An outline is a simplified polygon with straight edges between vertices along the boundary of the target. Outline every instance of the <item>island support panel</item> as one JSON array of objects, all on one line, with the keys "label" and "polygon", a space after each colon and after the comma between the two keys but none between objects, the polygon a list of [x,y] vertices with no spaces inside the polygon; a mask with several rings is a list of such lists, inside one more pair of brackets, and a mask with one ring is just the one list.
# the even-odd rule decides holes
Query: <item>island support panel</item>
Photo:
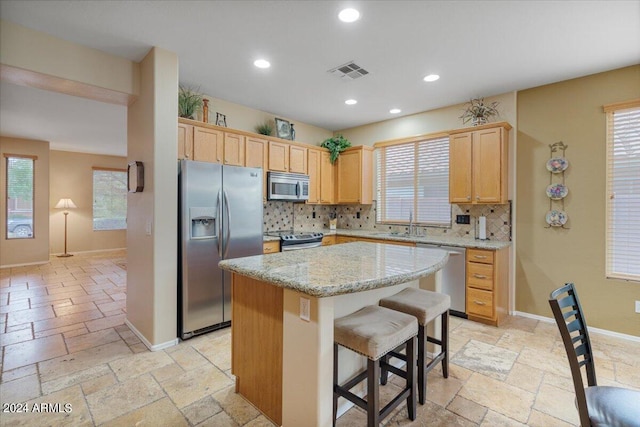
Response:
[{"label": "island support panel", "polygon": [[283,288],[233,273],[232,285],[232,372],[236,377],[236,391],[252,403],[266,416],[278,425],[282,425],[282,374],[283,336]]}]

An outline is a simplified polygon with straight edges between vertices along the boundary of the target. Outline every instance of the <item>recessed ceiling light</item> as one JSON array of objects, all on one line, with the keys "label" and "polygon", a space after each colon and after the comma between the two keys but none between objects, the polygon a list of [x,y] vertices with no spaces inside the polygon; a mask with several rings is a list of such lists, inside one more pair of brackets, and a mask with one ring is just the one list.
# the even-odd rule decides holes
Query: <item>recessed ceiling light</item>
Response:
[{"label": "recessed ceiling light", "polygon": [[401,110],[397,108],[394,108],[389,111],[392,114],[397,114],[401,112]]},{"label": "recessed ceiling light", "polygon": [[359,19],[360,14],[359,13],[356,9],[350,8],[346,8],[341,11],[338,16],[340,20],[344,22],[349,23],[353,22]]},{"label": "recessed ceiling light", "polygon": [[349,105],[353,105],[357,104],[357,100],[353,99],[349,99],[345,101],[345,104]]},{"label": "recessed ceiling light", "polygon": [[264,69],[264,68],[268,68],[271,66],[270,62],[264,59],[259,59],[253,62],[256,67]]},{"label": "recessed ceiling light", "polygon": [[423,80],[426,82],[433,82],[439,79],[440,77],[439,75],[435,74],[430,74],[426,76],[425,76]]}]

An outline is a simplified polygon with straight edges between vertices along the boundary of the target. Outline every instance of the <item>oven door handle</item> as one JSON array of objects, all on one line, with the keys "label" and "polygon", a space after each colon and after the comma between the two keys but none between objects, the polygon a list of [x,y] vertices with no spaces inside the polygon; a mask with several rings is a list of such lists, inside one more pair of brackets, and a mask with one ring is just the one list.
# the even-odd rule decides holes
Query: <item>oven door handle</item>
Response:
[{"label": "oven door handle", "polygon": [[288,251],[302,249],[312,248],[319,247],[321,246],[321,242],[311,242],[309,243],[296,244],[294,245],[282,246],[282,251]]},{"label": "oven door handle", "polygon": [[296,186],[296,197],[299,198],[301,197],[302,190],[302,186],[300,181],[297,181]]}]

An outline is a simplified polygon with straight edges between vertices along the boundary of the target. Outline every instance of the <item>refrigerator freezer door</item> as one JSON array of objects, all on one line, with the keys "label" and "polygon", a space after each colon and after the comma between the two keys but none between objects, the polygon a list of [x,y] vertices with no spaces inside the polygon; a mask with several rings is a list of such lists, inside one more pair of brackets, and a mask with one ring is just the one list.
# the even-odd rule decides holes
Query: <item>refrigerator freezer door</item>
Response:
[{"label": "refrigerator freezer door", "polygon": [[[228,166],[223,167],[223,235],[225,239],[223,243],[223,259],[236,258],[262,254],[263,248],[263,204],[262,200],[263,178],[263,169]],[[231,274],[224,271],[224,321],[231,321]]]},{"label": "refrigerator freezer door", "polygon": [[223,322],[223,305],[222,272],[217,265],[221,258],[218,250],[220,237],[222,201],[218,196],[222,193],[222,166],[217,164],[182,160],[180,167],[180,251],[181,255],[180,310],[180,334],[183,339],[191,337],[194,332]]}]

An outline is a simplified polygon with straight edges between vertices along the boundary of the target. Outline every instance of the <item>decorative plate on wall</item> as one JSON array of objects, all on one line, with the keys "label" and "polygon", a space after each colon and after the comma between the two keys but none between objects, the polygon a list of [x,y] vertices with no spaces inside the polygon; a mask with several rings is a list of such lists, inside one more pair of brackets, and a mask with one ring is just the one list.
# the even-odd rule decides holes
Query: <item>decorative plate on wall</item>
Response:
[{"label": "decorative plate on wall", "polygon": [[560,173],[567,169],[569,164],[567,160],[563,157],[555,157],[548,160],[546,164],[546,167],[549,172],[556,173]]},{"label": "decorative plate on wall", "polygon": [[562,184],[558,183],[547,186],[546,193],[548,197],[554,200],[558,200],[562,199],[567,196],[568,192],[568,188]]},{"label": "decorative plate on wall", "polygon": [[546,215],[546,221],[550,226],[557,227],[561,227],[567,222],[568,218],[567,214],[563,211],[559,210],[549,210]]}]

